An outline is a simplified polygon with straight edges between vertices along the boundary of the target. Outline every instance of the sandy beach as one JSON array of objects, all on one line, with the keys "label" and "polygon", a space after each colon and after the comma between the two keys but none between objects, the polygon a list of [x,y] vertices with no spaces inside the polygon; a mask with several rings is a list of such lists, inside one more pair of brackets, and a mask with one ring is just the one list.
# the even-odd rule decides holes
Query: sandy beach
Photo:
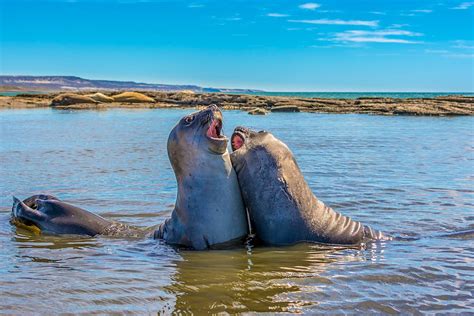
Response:
[{"label": "sandy beach", "polygon": [[121,92],[101,91],[102,98],[89,99],[85,96],[93,96],[98,91],[90,91],[82,94],[70,93],[23,94],[15,96],[0,96],[0,108],[4,109],[11,108],[35,108],[52,107],[58,109],[98,109],[103,110],[111,108],[197,108],[211,104],[215,104],[224,109],[240,110],[253,112],[253,114],[264,114],[277,111],[294,112],[336,113],[351,113],[385,115],[416,115],[437,116],[474,115],[474,97],[460,96],[443,96],[431,98],[375,98],[369,97],[354,99],[303,98],[212,93],[195,93],[188,91],[174,92],[143,91],[132,93],[132,99],[116,98]]}]

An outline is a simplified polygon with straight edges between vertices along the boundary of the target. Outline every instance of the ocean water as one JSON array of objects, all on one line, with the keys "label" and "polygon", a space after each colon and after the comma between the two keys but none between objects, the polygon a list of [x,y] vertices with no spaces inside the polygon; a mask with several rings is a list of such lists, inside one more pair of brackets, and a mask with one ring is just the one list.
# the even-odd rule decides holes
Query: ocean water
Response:
[{"label": "ocean water", "polygon": [[22,94],[38,94],[47,93],[49,92],[32,91],[3,91],[5,92],[0,92],[0,96],[16,96]]},{"label": "ocean water", "polygon": [[393,98],[433,98],[441,96],[451,95],[466,96],[474,96],[474,93],[464,92],[461,93],[457,92],[439,92],[435,93],[431,92],[251,92],[245,94],[268,96],[277,96],[301,98],[319,98],[342,99],[355,99],[363,97],[370,97]]},{"label": "ocean water", "polygon": [[0,111],[0,314],[115,313],[196,313],[241,312],[358,314],[381,313],[411,314],[426,313],[474,313],[474,240],[470,238],[445,238],[441,234],[474,228],[474,117],[392,117],[368,115],[338,115],[303,113],[272,113],[267,116],[252,116],[240,111],[224,111],[224,131],[228,136],[237,124],[268,130],[288,144],[312,189],[320,199],[342,213],[390,234],[415,239],[371,244],[365,249],[348,249],[310,244],[276,248],[260,247],[220,251],[181,251],[155,240],[96,237],[33,236],[8,224],[12,194],[22,198],[38,192],[49,193],[108,218],[140,226],[150,226],[161,222],[171,213],[176,193],[176,183],[166,153],[166,142],[169,131],[178,119],[191,110],[164,110],[61,111],[50,109]]}]

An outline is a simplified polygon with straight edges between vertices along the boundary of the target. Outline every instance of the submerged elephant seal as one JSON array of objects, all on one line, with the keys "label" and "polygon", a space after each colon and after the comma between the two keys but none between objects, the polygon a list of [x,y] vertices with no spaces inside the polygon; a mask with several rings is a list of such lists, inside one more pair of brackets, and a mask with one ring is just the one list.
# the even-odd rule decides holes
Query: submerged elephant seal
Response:
[{"label": "submerged elephant seal", "polygon": [[37,229],[47,232],[59,234],[79,234],[92,236],[99,235],[134,237],[152,235],[156,238],[161,238],[171,244],[197,249],[228,247],[235,243],[242,243],[248,234],[246,214],[235,172],[232,167],[227,147],[227,138],[222,135],[222,114],[215,104],[204,110],[186,116],[180,120],[170,133],[168,141],[168,155],[177,179],[178,191],[176,203],[170,218],[157,228],[142,229],[111,221],[48,195],[36,195],[22,201],[15,198],[12,210],[12,223],[32,230]]},{"label": "submerged elephant seal", "polygon": [[334,244],[357,244],[370,240],[387,238],[381,233],[336,212],[317,199],[306,182],[289,148],[270,133],[264,131],[258,132],[242,127],[237,127],[232,136],[232,146],[233,152],[231,156],[232,163],[237,173],[244,201],[248,209],[252,226],[255,230],[256,237],[264,243],[271,245],[287,245],[299,242],[314,242]]},{"label": "submerged elephant seal", "polygon": [[12,216],[11,223],[15,225],[29,230],[35,233],[46,232],[57,234],[72,234],[93,236],[98,235],[139,236],[144,234],[144,230],[116,222],[110,221],[83,209],[62,201],[53,196],[41,194],[39,195],[34,195],[22,201],[13,196]]}]

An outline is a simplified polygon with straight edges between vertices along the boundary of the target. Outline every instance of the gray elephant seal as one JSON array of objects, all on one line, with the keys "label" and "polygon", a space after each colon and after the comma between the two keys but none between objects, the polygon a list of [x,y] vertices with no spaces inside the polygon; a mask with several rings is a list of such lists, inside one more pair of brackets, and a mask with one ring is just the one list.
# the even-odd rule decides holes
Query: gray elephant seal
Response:
[{"label": "gray elephant seal", "polygon": [[110,221],[85,210],[61,201],[53,196],[45,195],[35,195],[23,201],[14,198],[11,223],[34,231],[38,230],[58,234],[102,235],[130,237],[143,237],[148,235],[163,239],[170,244],[201,250],[202,249],[228,247],[239,244],[247,237],[248,229],[246,214],[235,172],[232,167],[227,147],[227,139],[222,133],[222,114],[215,104],[206,109],[186,116],[179,121],[170,133],[168,141],[168,155],[177,179],[178,189],[176,204],[170,218],[157,228],[142,229]]},{"label": "gray elephant seal", "polygon": [[107,220],[97,215],[68,203],[64,202],[53,196],[41,194],[32,196],[22,201],[13,196],[12,216],[11,223],[34,232],[47,232],[57,234],[72,234],[93,236],[98,235],[113,235],[119,231],[122,235],[132,236],[133,231],[139,232],[139,228],[134,228],[130,226]]},{"label": "gray elephant seal", "polygon": [[189,115],[180,120],[171,132],[168,141],[168,155],[177,179],[178,191],[174,210],[170,218],[160,228],[155,235],[173,244],[188,246],[198,249],[217,248],[236,242],[241,243],[248,233],[248,227],[245,209],[242,199],[236,175],[231,163],[227,147],[228,140],[222,133],[222,115],[219,109],[214,105],[203,111]]},{"label": "gray elephant seal", "polygon": [[270,133],[264,131],[258,132],[242,127],[237,127],[232,136],[232,150],[231,159],[238,176],[240,186],[244,200],[249,212],[251,224],[255,231],[256,237],[264,243],[270,245],[287,245],[302,242],[312,242],[349,245],[358,244],[370,240],[387,238],[380,232],[372,229],[341,214],[326,206],[316,198],[304,178],[289,148]]}]

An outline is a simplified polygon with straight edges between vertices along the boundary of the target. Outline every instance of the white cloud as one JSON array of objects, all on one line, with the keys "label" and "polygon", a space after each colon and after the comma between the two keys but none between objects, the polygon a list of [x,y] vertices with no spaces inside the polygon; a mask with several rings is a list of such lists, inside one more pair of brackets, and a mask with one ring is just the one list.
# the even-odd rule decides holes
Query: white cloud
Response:
[{"label": "white cloud", "polygon": [[313,10],[314,10],[320,7],[321,5],[317,3],[304,3],[306,4],[302,4],[298,6],[300,9]]},{"label": "white cloud", "polygon": [[319,13],[340,13],[343,11],[339,10],[318,10]]},{"label": "white cloud", "polygon": [[290,15],[278,13],[268,13],[267,16],[270,17],[287,17]]},{"label": "white cloud", "polygon": [[470,53],[469,55],[469,53],[465,54],[454,53],[454,54],[443,55],[446,57],[453,58],[463,58],[474,59],[474,53]]},{"label": "white cloud", "polygon": [[369,13],[377,15],[386,15],[386,12],[376,11],[373,11],[369,12]]},{"label": "white cloud", "polygon": [[189,8],[200,8],[204,7],[204,5],[202,4],[191,3],[193,4],[189,4],[188,7]]},{"label": "white cloud", "polygon": [[422,34],[404,30],[390,29],[385,30],[371,31],[351,30],[337,33],[331,38],[329,38],[330,41],[341,42],[364,43],[395,43],[410,44],[419,43],[419,42],[406,39],[400,37],[416,37],[424,35]]},{"label": "white cloud", "polygon": [[457,40],[452,42],[456,45],[452,46],[455,48],[464,49],[474,49],[474,43],[473,41]]},{"label": "white cloud", "polygon": [[405,27],[410,25],[408,24],[393,24],[389,27],[394,28],[400,28]]},{"label": "white cloud", "polygon": [[458,58],[465,59],[463,58],[472,59],[474,58],[474,54],[472,53],[462,53],[454,52],[446,50],[433,50],[427,49],[426,48],[425,53],[440,55],[441,57],[450,58]]},{"label": "white cloud", "polygon": [[446,50],[437,50],[429,49],[425,49],[426,54],[427,53],[434,54],[446,54],[450,52]]},{"label": "white cloud", "polygon": [[423,9],[420,9],[416,10],[411,10],[411,12],[420,13],[429,13],[433,12],[433,10]]},{"label": "white cloud", "polygon": [[474,2],[464,2],[455,7],[450,8],[452,9],[461,10],[465,10],[471,8],[469,7],[474,6]]},{"label": "white cloud", "polygon": [[378,26],[378,21],[374,21],[354,20],[350,20],[330,19],[319,19],[315,20],[288,20],[288,22],[299,23],[313,24],[322,25],[344,25],[363,26],[369,26],[374,27]]}]

